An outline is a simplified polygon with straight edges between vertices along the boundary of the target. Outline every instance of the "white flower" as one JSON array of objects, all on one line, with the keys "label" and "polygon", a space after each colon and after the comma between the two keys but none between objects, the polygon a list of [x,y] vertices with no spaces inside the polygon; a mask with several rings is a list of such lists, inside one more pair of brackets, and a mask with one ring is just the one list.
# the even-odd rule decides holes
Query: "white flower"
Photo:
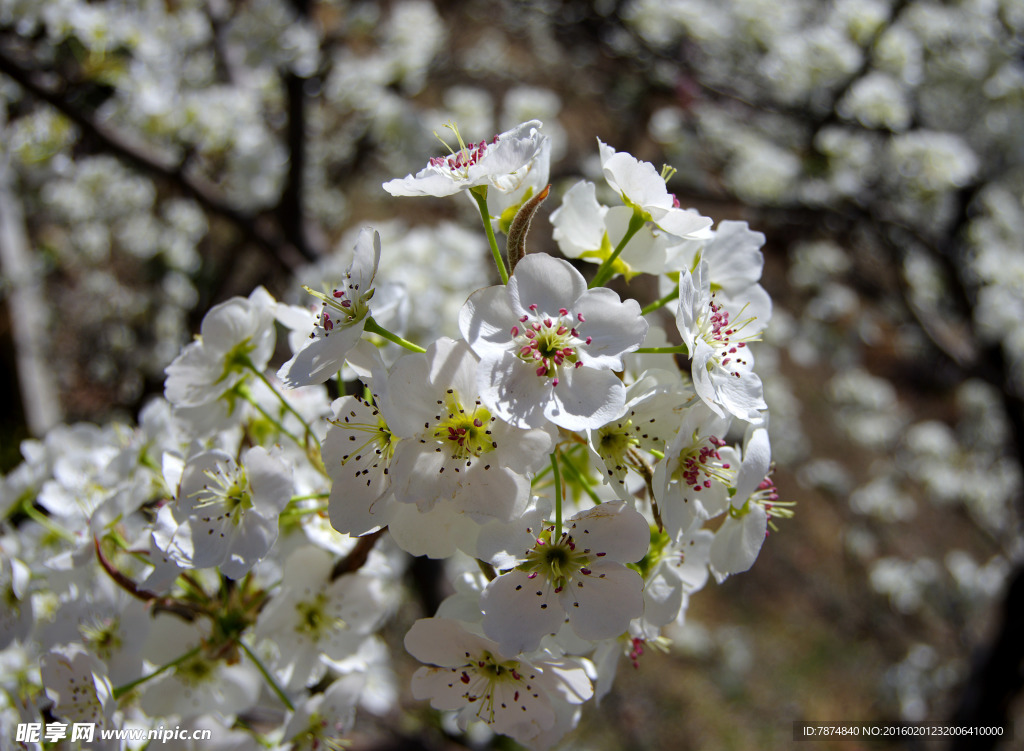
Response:
[{"label": "white flower", "polygon": [[330,553],[312,546],[304,546],[294,551],[286,560],[280,589],[260,614],[256,630],[258,638],[271,640],[277,648],[278,656],[274,663],[275,671],[288,689],[296,690],[321,680],[327,667],[320,659],[321,655],[338,660],[356,652],[362,639],[374,630],[384,614],[384,595],[379,579],[357,573],[341,576],[331,582],[333,562]]},{"label": "white flower", "polygon": [[102,662],[77,643],[55,648],[40,658],[40,675],[47,694],[54,702],[53,714],[69,722],[93,722],[101,728],[107,727],[115,709],[113,693]]},{"label": "white flower", "polygon": [[689,527],[695,519],[705,520],[723,513],[728,506],[728,491],[733,485],[739,462],[735,452],[726,445],[722,437],[729,429],[731,418],[717,416],[704,402],[698,401],[687,409],[675,438],[665,451],[664,459],[655,467],[653,485],[662,520],[667,531],[674,536]]},{"label": "white flower", "polygon": [[[224,576],[234,579],[240,578],[265,556],[277,538],[279,514],[289,502],[292,492],[291,468],[281,459],[258,445],[242,455],[242,466],[237,465],[230,455],[220,450],[202,452],[189,459],[183,471],[176,507],[169,504],[161,509],[158,516],[163,518],[153,533],[158,545],[179,565],[195,568],[219,567]],[[167,522],[167,515],[172,515],[177,524]]]},{"label": "white flower", "polygon": [[743,306],[736,306],[721,300],[710,289],[706,262],[701,261],[693,272],[683,271],[679,279],[679,306],[676,317],[677,327],[689,352],[694,387],[698,395],[719,416],[731,414],[752,424],[760,424],[763,419],[760,411],[767,408],[760,379],[753,371],[753,358],[747,346],[749,342],[758,341],[771,313],[771,299],[758,284],[746,290]]},{"label": "white flower", "polygon": [[535,160],[548,153],[547,138],[539,132],[541,122],[531,120],[493,138],[490,142],[464,143],[455,126],[450,125],[459,141],[459,149],[448,156],[431,158],[427,166],[417,174],[385,182],[383,188],[394,196],[429,196],[444,197],[475,187],[490,186],[504,193],[516,191],[530,172]]},{"label": "white flower", "polygon": [[627,388],[627,401],[622,414],[600,428],[588,430],[588,444],[593,454],[604,465],[603,478],[623,501],[631,500],[626,485],[626,476],[629,466],[636,467],[644,462],[638,451],[664,450],[678,426],[680,406],[684,400],[679,389],[667,384],[658,384],[656,377],[645,377]]},{"label": "white flower", "polygon": [[276,340],[274,324],[274,300],[262,287],[258,287],[248,298],[236,297],[212,307],[203,318],[200,335],[197,340],[187,345],[166,369],[165,398],[176,407],[203,407],[219,399],[245,378],[247,369],[250,365],[257,370],[263,370],[273,353]]},{"label": "white flower", "polygon": [[518,567],[489,582],[481,597],[484,632],[499,643],[504,651],[512,653],[536,649],[544,635],[557,633],[566,621],[579,638],[590,640],[614,638],[626,631],[632,619],[641,616],[643,609],[643,583],[639,574],[623,565],[640,560],[647,551],[650,539],[649,524],[641,514],[624,502],[614,501],[586,510],[570,518],[560,538],[556,539],[554,525],[537,531],[533,547],[525,551]]},{"label": "white flower", "polygon": [[351,733],[356,705],[367,683],[367,676],[361,673],[351,673],[334,681],[322,692],[314,694],[297,707],[284,729],[283,738],[289,741],[291,751],[316,751],[346,748],[344,741],[346,735]]},{"label": "white flower", "polygon": [[767,429],[758,428],[749,432],[743,451],[743,458],[737,473],[735,488],[725,520],[716,533],[710,552],[710,567],[719,583],[730,575],[748,570],[757,558],[767,533],[769,512],[774,511],[777,516],[792,516],[792,511],[784,507],[791,504],[778,502],[774,486],[768,476],[771,464],[771,455]]},{"label": "white flower", "polygon": [[[564,196],[561,206],[549,216],[554,227],[553,236],[564,256],[600,264],[611,256],[614,249],[626,234],[634,210],[627,206],[605,207],[597,201],[595,185],[586,180],[575,184]],[[657,230],[644,228],[632,237],[614,263],[615,272],[620,273],[628,280],[640,272],[659,274],[665,271],[667,252],[670,243],[678,240]]]},{"label": "white flower", "polygon": [[324,466],[332,481],[329,503],[329,514],[333,528],[343,533],[357,536],[369,533],[389,524],[389,517],[385,512],[384,497],[391,485],[390,467],[398,440],[377,407],[357,396],[343,396],[332,404],[334,417],[322,443],[321,452]]},{"label": "white flower", "polygon": [[702,529],[703,519],[697,519],[682,533],[674,537],[664,533],[652,537],[651,550],[645,561],[650,561],[650,567],[645,576],[644,599],[645,603],[641,629],[646,638],[656,637],[661,628],[673,622],[682,622],[686,611],[689,595],[703,587],[709,576],[708,566],[710,549],[714,536],[711,531]]},{"label": "white flower", "polygon": [[[687,240],[669,250],[672,256],[669,262],[676,268],[693,269],[701,259],[708,264],[707,280],[712,288],[732,297],[739,297],[760,281],[765,260],[760,248],[765,244],[765,235],[751,230],[746,222],[724,220],[719,223],[709,238]],[[673,290],[662,288],[660,292],[663,296]],[[667,282],[669,277],[663,276],[660,280]]]},{"label": "white flower", "polygon": [[459,711],[458,720],[461,729],[476,720],[484,722],[495,732],[509,736],[521,743],[530,745],[545,731],[556,725],[558,704],[581,704],[592,696],[592,686],[583,667],[572,660],[545,656],[530,659],[512,658],[491,640],[470,632],[463,623],[445,618],[430,618],[416,621],[405,637],[405,646],[411,655],[430,666],[418,669],[412,679],[413,696],[419,699],[429,698],[434,709]]},{"label": "white flower", "polygon": [[381,247],[379,233],[364,227],[357,239],[354,256],[341,285],[329,294],[315,292],[307,287],[307,291],[322,300],[322,307],[308,342],[280,368],[277,375],[289,388],[326,382],[342,368],[346,356],[359,340],[370,312],[370,300],[374,292],[373,282],[380,261]]},{"label": "white flower", "polygon": [[548,429],[514,427],[497,418],[479,396],[478,360],[466,342],[441,338],[421,354],[406,355],[396,363],[388,379],[389,406],[388,425],[400,438],[391,468],[391,489],[398,501],[414,502],[423,510],[429,510],[438,499],[456,499],[459,508],[478,519],[510,519],[520,512],[519,506],[529,497],[529,474],[544,466],[553,441]]},{"label": "white flower", "polygon": [[489,287],[471,294],[460,314],[460,328],[466,340],[481,359],[478,369],[478,389],[485,407],[500,418],[520,427],[539,427],[547,420],[570,430],[597,428],[620,414],[625,402],[625,388],[612,371],[622,369],[622,354],[640,348],[648,328],[636,300],[621,301],[617,294],[605,288],[587,289],[585,278],[566,261],[543,254],[532,254],[521,259],[507,285]]},{"label": "white flower", "polygon": [[668,192],[664,178],[651,163],[640,161],[628,153],[618,151],[598,140],[602,170],[607,183],[619,193],[626,205],[632,208],[646,221],[650,221],[665,232],[683,239],[703,236],[713,222],[692,209],[681,209],[674,195]]}]

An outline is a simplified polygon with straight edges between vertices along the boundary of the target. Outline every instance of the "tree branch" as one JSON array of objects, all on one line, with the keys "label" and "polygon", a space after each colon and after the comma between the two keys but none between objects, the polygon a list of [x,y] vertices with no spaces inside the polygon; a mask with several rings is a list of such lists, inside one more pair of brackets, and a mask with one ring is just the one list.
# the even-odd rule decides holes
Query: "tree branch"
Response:
[{"label": "tree branch", "polygon": [[211,185],[187,171],[187,160],[177,161],[154,153],[143,144],[132,141],[128,136],[94,120],[91,116],[74,105],[62,92],[39,83],[33,79],[33,72],[23,67],[0,50],[0,72],[13,80],[31,95],[49,104],[74,123],[82,132],[100,144],[102,148],[134,168],[175,185],[186,195],[194,200],[206,210],[225,219],[236,227],[246,239],[264,251],[281,266],[290,271],[312,257],[302,255],[309,248],[299,248],[285,239],[280,228],[266,217],[242,211],[226,202]]}]

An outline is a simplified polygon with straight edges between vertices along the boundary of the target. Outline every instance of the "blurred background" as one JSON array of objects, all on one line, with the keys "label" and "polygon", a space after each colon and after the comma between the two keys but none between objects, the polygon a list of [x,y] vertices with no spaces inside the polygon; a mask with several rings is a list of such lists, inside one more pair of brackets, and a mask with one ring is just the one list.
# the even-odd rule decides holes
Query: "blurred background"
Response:
[{"label": "blurred background", "polygon": [[[420,342],[453,331],[454,313],[471,290],[491,282],[492,267],[471,201],[390,198],[380,183],[417,170],[443,148],[431,133],[453,118],[468,141],[484,138],[535,117],[553,141],[552,196],[535,219],[530,249],[557,253],[547,217],[579,175],[600,178],[596,139],[677,171],[669,184],[682,203],[716,219],[741,219],[766,235],[764,284],[776,304],[771,327],[756,356],[770,410],[776,487],[798,512],[770,535],[753,570],[696,594],[667,654],[648,649],[636,668],[621,667],[615,688],[563,744],[578,749],[739,749],[783,747],[791,743],[793,720],[1014,722],[1023,734],[1024,545],[1021,538],[1024,408],[1024,3],[1020,0],[601,0],[597,2],[247,0],[0,0],[0,389],[0,471],[14,478],[23,441],[62,423],[131,420],[148,398],[163,393],[163,369],[192,336],[209,306],[262,283],[280,300],[301,301],[301,284],[369,223],[380,229],[387,254],[382,276],[408,285],[416,314],[407,337]],[[455,742],[437,730],[406,731],[387,719],[361,715],[352,748],[412,747],[447,748]],[[653,292],[639,278],[615,289],[648,302]],[[402,703],[413,712],[429,713],[406,694]]]}]

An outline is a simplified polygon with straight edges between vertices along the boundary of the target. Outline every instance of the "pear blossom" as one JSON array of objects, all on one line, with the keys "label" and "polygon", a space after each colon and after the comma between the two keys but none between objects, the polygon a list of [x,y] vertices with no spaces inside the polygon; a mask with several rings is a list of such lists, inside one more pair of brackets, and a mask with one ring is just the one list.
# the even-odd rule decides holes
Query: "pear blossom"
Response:
[{"label": "pear blossom", "polygon": [[[709,233],[710,237],[685,240],[669,249],[670,258],[668,263],[676,268],[694,269],[700,259],[708,264],[707,280],[712,290],[719,290],[731,298],[739,298],[760,281],[764,264],[764,257],[761,251],[766,239],[763,233],[751,230],[746,222],[723,220]],[[665,287],[670,278],[664,275],[660,279],[660,292],[663,296],[673,290]]]},{"label": "pear blossom", "polygon": [[354,719],[356,705],[366,684],[367,676],[361,673],[350,673],[335,680],[323,691],[312,695],[297,708],[285,726],[283,738],[289,740],[292,751],[320,751],[324,749],[341,749],[345,747],[344,740],[346,732],[350,732]]},{"label": "pear blossom", "polygon": [[674,195],[668,192],[664,176],[649,162],[641,161],[626,152],[618,152],[598,139],[602,172],[607,182],[638,215],[673,236],[684,239],[704,236],[712,223],[711,219],[703,216],[693,209],[682,209]]},{"label": "pear blossom", "polygon": [[277,376],[290,388],[326,382],[341,369],[347,354],[359,340],[370,312],[370,302],[375,290],[373,286],[381,255],[380,234],[365,227],[358,236],[353,259],[345,273],[343,283],[328,294],[315,292],[307,287],[307,291],[322,301],[321,311],[305,345],[279,369]]},{"label": "pear blossom", "polygon": [[385,182],[382,187],[393,196],[428,196],[443,197],[453,195],[463,190],[481,187],[492,187],[503,193],[510,193],[518,190],[537,163],[544,162],[542,169],[547,172],[545,155],[551,153],[547,137],[540,132],[541,121],[530,120],[494,137],[491,141],[465,144],[455,125],[450,125],[458,140],[459,151],[452,150],[450,155],[431,158],[426,167],[416,174]]},{"label": "pear blossom", "polygon": [[778,496],[769,475],[771,455],[767,429],[757,428],[749,432],[744,446],[742,462],[737,472],[735,487],[724,522],[715,534],[710,551],[710,568],[719,583],[730,575],[748,570],[757,558],[767,533],[769,515],[772,511],[779,516],[791,516],[790,503],[778,503]]},{"label": "pear blossom", "polygon": [[405,647],[411,655],[428,665],[417,670],[412,679],[413,696],[418,699],[430,699],[434,709],[458,711],[458,724],[463,730],[473,721],[483,721],[495,732],[509,736],[521,743],[533,746],[540,735],[556,726],[559,705],[581,703],[592,697],[593,689],[584,667],[570,658],[560,658],[545,654],[528,658],[505,651],[493,641],[470,631],[466,625],[448,618],[429,618],[416,621],[405,637]]},{"label": "pear blossom", "polygon": [[384,612],[384,598],[381,583],[377,578],[359,572],[330,580],[334,561],[328,552],[312,546],[297,548],[286,560],[280,589],[259,616],[256,633],[259,638],[272,640],[279,654],[272,667],[287,689],[296,690],[319,681],[327,670],[320,655],[339,660],[357,651],[360,642],[376,628]]},{"label": "pear blossom", "polygon": [[258,445],[246,451],[239,466],[228,453],[215,449],[197,454],[189,459],[183,471],[176,505],[166,504],[157,515],[162,518],[155,531],[158,546],[179,565],[190,568],[219,567],[224,576],[239,579],[267,554],[278,535],[278,517],[292,495],[291,469],[280,457]]},{"label": "pear blossom", "polygon": [[415,502],[421,510],[429,510],[439,498],[457,500],[461,510],[480,519],[511,519],[519,512],[518,503],[529,497],[529,475],[546,465],[553,438],[547,427],[517,427],[497,418],[478,392],[480,384],[478,358],[465,342],[442,338],[431,345],[425,353],[406,355],[395,364],[388,379],[389,405],[388,425],[402,440],[398,443],[391,469],[391,486],[398,501]]},{"label": "pear blossom", "polygon": [[480,399],[490,412],[518,427],[540,427],[546,420],[571,431],[599,427],[620,414],[625,404],[625,388],[613,371],[623,368],[622,355],[640,347],[649,328],[636,300],[621,301],[617,294],[606,288],[587,289],[585,278],[566,261],[543,254],[530,254],[519,262],[506,285],[492,286],[472,293],[460,313],[460,331],[481,360],[477,371]]},{"label": "pear blossom", "polygon": [[338,531],[356,536],[372,532],[390,523],[385,509],[384,496],[389,493],[391,484],[390,467],[396,446],[399,440],[387,423],[378,407],[359,397],[343,396],[332,404],[333,417],[320,449],[325,468],[333,481],[329,501],[329,513],[332,525]]},{"label": "pear blossom", "polygon": [[695,519],[688,528],[676,535],[671,535],[666,532],[652,534],[651,549],[640,566],[644,576],[644,613],[639,625],[639,631],[646,638],[657,637],[662,627],[674,622],[682,623],[686,610],[689,596],[704,587],[709,577],[709,557],[714,535],[711,531],[703,528],[704,519]]},{"label": "pear blossom", "polygon": [[579,513],[567,520],[565,531],[557,538],[554,525],[536,531],[532,547],[522,554],[517,567],[489,582],[481,597],[484,633],[501,645],[502,650],[511,653],[535,650],[545,635],[557,632],[567,622],[576,635],[585,640],[597,640],[615,637],[626,631],[632,619],[641,616],[643,609],[643,583],[639,574],[623,565],[639,561],[649,548],[650,532],[646,519],[631,506],[621,501],[605,503]]},{"label": "pear blossom", "polygon": [[652,485],[665,528],[671,535],[677,535],[690,526],[695,519],[702,521],[720,515],[728,506],[729,491],[733,486],[740,458],[726,444],[724,437],[731,423],[731,417],[719,417],[704,402],[698,401],[686,410],[676,435],[665,451],[664,459],[655,467]]},{"label": "pear blossom", "polygon": [[656,377],[648,376],[627,387],[627,401],[622,414],[600,428],[587,430],[588,442],[592,455],[604,465],[603,478],[623,501],[631,500],[625,483],[629,467],[642,468],[646,462],[641,452],[664,451],[666,443],[671,440],[677,427],[684,400],[676,384],[659,384]]},{"label": "pear blossom", "polygon": [[108,726],[115,710],[113,692],[102,661],[76,642],[56,647],[41,657],[40,675],[47,694],[54,701],[53,714],[69,722],[91,722],[102,728]]},{"label": "pear blossom", "polygon": [[693,272],[683,271],[679,279],[679,306],[676,316],[677,327],[689,352],[694,387],[699,397],[719,416],[732,415],[753,424],[759,424],[764,420],[760,411],[767,408],[760,379],[753,371],[753,357],[747,346],[750,342],[758,341],[771,315],[771,300],[758,284],[745,291],[742,305],[720,300],[718,294],[711,291],[706,261],[701,261]]},{"label": "pear blossom", "polygon": [[176,407],[205,407],[218,400],[244,379],[249,366],[261,371],[270,360],[275,347],[274,308],[276,302],[263,287],[259,287],[246,298],[236,297],[214,306],[204,316],[199,335],[195,341],[187,345],[166,369],[165,398]]},{"label": "pear blossom", "polygon": [[[553,236],[564,256],[600,264],[610,257],[614,249],[627,233],[634,210],[627,206],[605,207],[597,201],[595,185],[588,181],[580,181],[564,194],[561,206],[549,216],[554,227]],[[640,272],[659,274],[665,271],[670,246],[679,239],[654,228],[645,226],[632,237],[614,263],[614,269],[628,280]]]}]

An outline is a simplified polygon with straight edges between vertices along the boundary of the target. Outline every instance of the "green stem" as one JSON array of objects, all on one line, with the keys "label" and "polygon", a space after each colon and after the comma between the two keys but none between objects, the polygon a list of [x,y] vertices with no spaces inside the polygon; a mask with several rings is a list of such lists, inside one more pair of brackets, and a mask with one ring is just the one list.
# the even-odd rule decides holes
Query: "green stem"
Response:
[{"label": "green stem", "polygon": [[634,351],[637,353],[673,354],[683,354],[689,356],[689,351],[686,345],[677,345],[679,346],[659,347],[641,347]]},{"label": "green stem", "polygon": [[573,480],[580,485],[587,494],[596,505],[600,505],[602,502],[596,493],[593,489],[589,480],[572,461],[568,456],[564,456],[562,462],[567,473],[571,475]]},{"label": "green stem", "polygon": [[200,646],[197,646],[180,656],[156,669],[154,672],[129,682],[113,688],[113,696],[115,700],[119,699],[126,693],[145,682],[179,665],[197,655],[200,651]]},{"label": "green stem", "polygon": [[649,304],[641,310],[641,314],[645,315],[664,306],[674,300],[678,299],[679,295],[678,285],[675,290],[667,295]]},{"label": "green stem", "polygon": [[308,440],[314,436],[311,427],[304,418],[284,397],[275,387],[262,371],[256,368],[252,362],[248,359],[247,366],[277,397],[287,411],[292,413],[297,418],[304,429],[305,433],[305,438]]},{"label": "green stem", "polygon": [[306,508],[287,508],[279,514],[279,518],[287,518],[300,517],[308,515],[317,514],[328,510],[327,504],[318,506]]},{"label": "green stem", "polygon": [[266,419],[274,425],[280,433],[288,437],[301,449],[304,451],[308,448],[299,438],[285,428],[283,424],[267,411],[256,399],[244,384],[239,384],[237,391],[241,397],[251,404]]},{"label": "green stem", "polygon": [[608,258],[603,261],[589,287],[593,288],[605,285],[614,274],[613,265],[628,243],[637,232],[645,225],[646,221],[636,208],[630,220],[626,233]]},{"label": "green stem", "polygon": [[28,499],[21,506],[22,511],[30,518],[58,537],[68,542],[77,543],[78,539],[75,535],[55,522],[48,516],[44,514],[34,507],[32,500]]},{"label": "green stem", "polygon": [[253,662],[273,691],[287,708],[290,711],[295,711],[295,707],[273,677],[254,653],[245,642],[239,639],[237,643]]},{"label": "green stem", "polygon": [[368,317],[365,322],[364,327],[365,331],[379,335],[388,340],[413,352],[422,353],[427,350],[409,341],[404,339],[380,326],[372,317]]},{"label": "green stem", "polygon": [[477,203],[484,226],[487,237],[497,269],[503,284],[508,284],[509,275],[497,244],[490,218],[487,204],[486,193],[488,189],[484,186],[482,187],[470,189],[469,193]]},{"label": "green stem", "polygon": [[562,495],[561,478],[558,463],[558,453],[556,449],[550,457],[554,481],[555,499],[555,534],[551,541],[560,540],[562,535]]}]

